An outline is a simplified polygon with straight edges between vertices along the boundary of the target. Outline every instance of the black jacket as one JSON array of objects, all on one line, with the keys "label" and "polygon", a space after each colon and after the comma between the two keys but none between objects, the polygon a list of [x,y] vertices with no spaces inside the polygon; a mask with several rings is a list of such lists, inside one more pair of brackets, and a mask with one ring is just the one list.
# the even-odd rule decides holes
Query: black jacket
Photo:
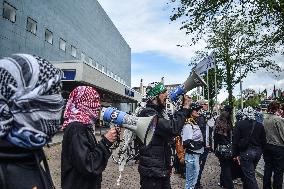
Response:
[{"label": "black jacket", "polygon": [[146,108],[140,112],[139,116],[144,117],[151,116],[156,114],[158,117],[158,122],[152,140],[149,145],[143,146],[140,150],[140,154],[139,165],[138,170],[141,176],[150,177],[159,177],[157,178],[165,177],[169,177],[171,169],[170,159],[171,155],[171,149],[169,143],[172,138],[180,133],[182,129],[189,112],[187,109],[182,109],[178,111],[174,114],[172,119],[166,119],[163,115],[163,110],[156,105],[152,104],[147,104]]},{"label": "black jacket", "polygon": [[[206,130],[208,118],[204,115],[202,114],[198,117],[197,122],[197,123],[199,126],[203,136],[204,146],[204,147],[208,147],[206,145]],[[209,127],[208,130],[209,128],[209,133],[207,134],[209,134],[208,138],[209,140],[209,146],[212,146],[212,136],[213,128]]]},{"label": "black jacket", "polygon": [[[248,137],[250,135],[253,125],[253,121],[251,120],[243,120],[237,122],[233,133],[233,155],[234,157],[239,155],[240,153],[241,152],[245,150],[240,148],[241,140]],[[262,124],[255,121],[255,126],[253,131],[248,141],[248,147],[261,147],[263,150],[263,148],[266,143],[266,137],[264,128]]]},{"label": "black jacket", "polygon": [[229,132],[227,136],[220,134],[216,132],[214,132],[214,149],[216,149],[218,145],[226,145],[231,144],[231,136]]},{"label": "black jacket", "polygon": [[36,186],[43,189],[45,188],[48,189],[52,188],[52,184],[50,176],[45,172],[40,164],[44,157],[45,158],[42,152],[42,148],[35,150],[31,150],[18,147],[0,138],[0,188],[13,189],[30,189]]},{"label": "black jacket", "polygon": [[103,137],[101,141],[97,143],[91,127],[78,122],[73,122],[68,126],[64,132],[63,140],[62,144],[61,167],[61,183],[62,189],[101,189],[102,173],[106,167],[109,158],[111,154],[109,147],[111,144],[107,139]]}]

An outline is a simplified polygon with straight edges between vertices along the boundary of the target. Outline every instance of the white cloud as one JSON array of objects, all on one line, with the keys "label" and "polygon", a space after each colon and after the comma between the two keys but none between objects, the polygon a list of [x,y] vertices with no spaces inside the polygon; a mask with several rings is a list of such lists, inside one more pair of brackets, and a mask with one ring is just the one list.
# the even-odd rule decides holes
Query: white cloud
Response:
[{"label": "white cloud", "polygon": [[[117,28],[131,48],[133,53],[139,53],[152,52],[166,56],[178,62],[187,61],[193,56],[195,51],[204,48],[206,44],[202,41],[198,45],[190,47],[185,47],[181,48],[176,46],[190,41],[191,37],[185,35],[184,31],[179,30],[180,24],[175,22],[170,22],[169,17],[171,13],[170,8],[166,6],[167,1],[161,0],[118,0],[98,0]],[[280,77],[276,79],[273,75],[274,73],[268,73],[263,71],[259,71],[255,74],[251,74],[243,81],[243,89],[252,88],[257,91],[267,89],[271,91],[275,83],[275,87],[284,89],[284,72],[280,73]],[[139,86],[140,79],[144,78],[144,84],[158,80],[165,75],[166,80],[166,84],[179,83],[187,78],[186,74],[180,74],[177,78],[177,75],[169,73],[161,74],[157,74],[153,72],[143,72],[133,75],[132,73],[132,86]],[[284,60],[282,55],[276,55],[273,59],[284,69]],[[228,95],[224,88],[218,96],[218,99],[221,103]],[[139,67],[143,68],[143,62],[132,63],[133,69],[138,69]],[[239,85],[235,87],[234,94],[235,96],[239,94]]]},{"label": "white cloud", "polygon": [[124,0],[117,1],[113,0],[99,0],[99,2],[102,6],[131,48],[133,53],[152,52],[160,53],[169,56],[174,59],[187,60],[194,55],[194,51],[205,47],[205,43],[203,42],[193,47],[178,47],[175,45],[182,45],[189,41],[189,37],[185,35],[184,31],[180,31],[178,23],[170,23],[170,8],[168,8],[164,0]]}]

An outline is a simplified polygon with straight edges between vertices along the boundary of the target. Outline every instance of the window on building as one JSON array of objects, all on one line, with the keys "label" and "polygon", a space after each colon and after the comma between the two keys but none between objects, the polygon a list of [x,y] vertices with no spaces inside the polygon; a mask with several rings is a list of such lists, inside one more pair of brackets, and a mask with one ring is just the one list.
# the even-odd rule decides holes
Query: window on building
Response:
[{"label": "window on building", "polygon": [[59,44],[59,49],[65,51],[66,51],[66,41],[61,38],[60,37]]},{"label": "window on building", "polygon": [[96,68],[100,70],[100,64],[98,63],[96,63]]},{"label": "window on building", "polygon": [[71,56],[76,57],[77,53],[77,48],[75,46],[71,45]]},{"label": "window on building", "polygon": [[7,19],[12,22],[15,23],[16,19],[16,8],[6,2],[4,2],[3,7],[3,18]]},{"label": "window on building", "polygon": [[27,19],[27,23],[26,27],[27,31],[31,32],[32,33],[35,35],[36,35],[37,27],[37,22],[31,18],[29,16]]},{"label": "window on building", "polygon": [[92,63],[93,67],[97,68],[97,63],[94,61],[92,61]]},{"label": "window on building", "polygon": [[82,52],[81,55],[81,60],[84,61],[85,61],[86,57],[85,53]]},{"label": "window on building", "polygon": [[51,44],[53,44],[53,33],[47,29],[45,31],[45,41],[46,41]]}]

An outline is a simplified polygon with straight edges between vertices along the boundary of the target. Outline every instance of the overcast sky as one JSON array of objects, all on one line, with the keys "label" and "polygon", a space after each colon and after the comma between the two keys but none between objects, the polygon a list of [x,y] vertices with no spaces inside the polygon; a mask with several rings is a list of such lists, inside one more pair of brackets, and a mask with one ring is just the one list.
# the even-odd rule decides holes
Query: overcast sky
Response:
[{"label": "overcast sky", "polygon": [[[140,79],[143,79],[145,85],[154,81],[160,81],[161,77],[165,77],[165,84],[170,84],[183,83],[190,73],[191,69],[188,64],[195,51],[203,49],[206,45],[202,40],[197,46],[186,46],[186,41],[190,41],[191,37],[185,35],[184,31],[180,31],[178,23],[174,23],[170,22],[169,17],[171,13],[170,7],[166,4],[167,0],[119,0],[98,0],[105,11],[131,48],[131,83],[132,87],[139,86]],[[258,91],[262,91],[266,88],[272,93],[273,86],[284,89],[284,73],[281,73],[279,78],[274,78],[272,73],[268,73],[260,71],[256,74],[250,74],[243,82],[243,88],[252,88]],[[279,55],[274,58],[279,65],[284,68],[284,57]],[[222,101],[228,96],[224,89],[218,96],[218,100]],[[234,95],[239,95],[239,85],[234,89]],[[186,47],[177,47],[177,45],[185,45]]]}]

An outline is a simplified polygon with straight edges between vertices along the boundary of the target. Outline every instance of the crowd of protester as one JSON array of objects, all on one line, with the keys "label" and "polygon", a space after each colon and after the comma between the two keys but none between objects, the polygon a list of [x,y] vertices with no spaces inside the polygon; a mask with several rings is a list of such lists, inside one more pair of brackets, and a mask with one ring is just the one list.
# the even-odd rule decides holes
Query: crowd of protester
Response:
[{"label": "crowd of protester", "polygon": [[[111,154],[110,146],[117,140],[118,130],[114,128],[109,129],[102,137],[100,141],[96,139],[93,129],[95,123],[99,120],[100,108],[100,96],[94,87],[86,86],[78,86],[70,94],[64,113],[64,123],[60,123],[64,102],[61,93],[62,84],[61,79],[62,75],[61,71],[42,58],[25,54],[17,54],[0,60],[0,174],[0,188],[7,189],[47,189],[54,188],[43,148],[59,129],[63,129],[64,133],[62,145],[61,164],[61,188],[66,189],[101,189],[102,175]],[[170,178],[172,171],[171,157],[173,153],[170,144],[175,138],[175,171],[181,174],[186,180],[184,189],[191,189],[202,188],[202,175],[209,152],[214,152],[219,161],[221,170],[219,186],[224,188],[234,189],[234,178],[241,178],[244,189],[258,189],[255,172],[256,166],[262,155],[265,162],[263,184],[263,189],[282,189],[284,164],[284,117],[281,104],[276,101],[270,103],[265,116],[258,110],[248,107],[236,112],[236,123],[233,123],[233,107],[225,105],[218,116],[214,113],[209,113],[208,101],[204,100],[193,102],[189,93],[185,94],[181,105],[173,115],[167,116],[166,109],[167,91],[163,83],[153,82],[147,88],[143,106],[139,107],[135,113],[138,117],[157,116],[157,125],[150,143],[139,148],[138,170],[140,177],[141,189],[171,189]]]},{"label": "crowd of protester", "polygon": [[[267,189],[282,189],[284,165],[284,116],[281,104],[276,101],[270,103],[266,111],[262,111],[258,108],[247,107],[236,112],[235,119],[235,123],[233,123],[233,107],[226,105],[220,110],[219,116],[209,114],[206,101],[192,102],[189,116],[181,134],[183,143],[181,145],[179,136],[175,138],[176,144],[176,154],[174,164],[175,172],[179,174],[186,179],[186,189],[193,189],[203,188],[201,180],[202,172],[209,152],[213,152],[218,159],[221,171],[218,185],[223,188],[230,189],[234,189],[234,180],[240,178],[244,189],[256,189],[260,188]],[[256,178],[256,167],[262,155],[265,163],[264,167],[263,186],[258,186]],[[201,133],[204,139],[199,138]]]}]

